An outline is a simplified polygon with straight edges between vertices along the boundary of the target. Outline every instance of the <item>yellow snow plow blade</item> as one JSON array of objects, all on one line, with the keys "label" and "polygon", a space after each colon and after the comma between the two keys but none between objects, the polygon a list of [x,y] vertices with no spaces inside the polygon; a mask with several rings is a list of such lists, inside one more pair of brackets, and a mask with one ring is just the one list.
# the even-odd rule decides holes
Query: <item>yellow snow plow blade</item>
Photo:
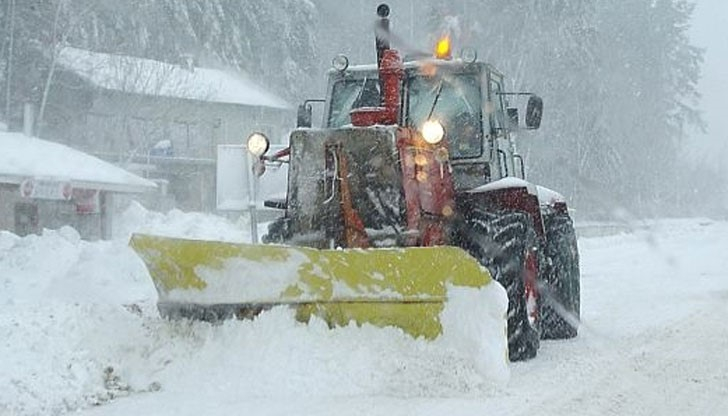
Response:
[{"label": "yellow snow plow blade", "polygon": [[146,264],[158,292],[158,306],[163,315],[174,317],[194,317],[213,320],[235,316],[252,316],[262,310],[278,305],[289,305],[296,309],[297,320],[307,322],[311,315],[319,316],[332,326],[345,325],[352,321],[380,326],[396,326],[415,337],[435,338],[443,331],[439,318],[447,297],[447,286],[483,287],[493,281],[488,271],[466,252],[456,247],[420,247],[375,249],[321,250],[309,248],[273,245],[259,245],[182,239],[135,234],[129,243]]}]

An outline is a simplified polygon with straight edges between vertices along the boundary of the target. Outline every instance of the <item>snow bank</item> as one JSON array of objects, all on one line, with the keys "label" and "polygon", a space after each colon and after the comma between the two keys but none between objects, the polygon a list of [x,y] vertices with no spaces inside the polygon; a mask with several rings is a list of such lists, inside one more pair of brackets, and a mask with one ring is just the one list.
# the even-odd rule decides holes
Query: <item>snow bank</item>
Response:
[{"label": "snow bank", "polygon": [[172,237],[192,238],[232,242],[250,242],[250,224],[247,216],[242,216],[235,222],[222,217],[193,212],[189,213],[174,209],[166,213],[150,211],[137,202],[132,202],[120,216],[114,234],[116,238],[127,241],[133,232]]},{"label": "snow bank", "polygon": [[70,227],[64,227],[58,230],[44,230],[42,236],[32,235],[22,238],[6,232],[0,233],[0,279],[3,289],[0,293],[0,305],[31,305],[50,300],[69,302],[102,303],[119,305],[153,297],[154,291],[143,264],[122,240],[90,243],[81,240],[77,231]]},{"label": "snow bank", "polygon": [[[456,396],[479,394],[508,373],[504,358],[502,289],[495,285],[484,291],[452,290],[452,299],[442,317],[446,335],[434,343],[412,338],[399,329],[352,325],[331,331],[324,322],[315,318],[307,325],[297,323],[288,308],[276,308],[251,321],[229,321],[216,326],[200,322],[170,322],[159,319],[155,306],[156,294],[144,265],[127,245],[129,234],[138,231],[183,237],[247,241],[247,224],[211,216],[173,211],[167,214],[152,213],[135,203],[123,214],[116,240],[104,242],[83,242],[76,231],[68,227],[22,238],[8,232],[0,232],[0,391],[0,414],[46,415],[70,412],[130,395],[155,394],[189,397],[190,393],[214,403],[223,399],[250,400],[260,398],[380,396],[411,397]],[[478,322],[491,322],[474,331],[471,326]]]},{"label": "snow bank", "polygon": [[507,331],[506,319],[508,300],[505,289],[494,280],[492,283],[481,289],[449,286],[447,290],[448,300],[441,315],[443,330],[443,335],[440,342],[444,345],[459,351],[464,357],[473,363],[480,374],[494,383],[504,383],[509,379],[508,358]]},{"label": "snow bank", "polygon": [[129,345],[119,340],[137,338],[143,327],[137,323],[139,319],[127,310],[133,302],[140,301],[135,310],[151,309],[154,292],[142,263],[121,241],[92,243],[83,242],[75,230],[65,227],[57,231],[44,231],[43,235],[20,238],[9,233],[0,233],[0,335],[0,354],[3,358],[0,371],[0,414],[54,414],[106,400],[114,396],[113,387],[105,385],[103,369]]}]

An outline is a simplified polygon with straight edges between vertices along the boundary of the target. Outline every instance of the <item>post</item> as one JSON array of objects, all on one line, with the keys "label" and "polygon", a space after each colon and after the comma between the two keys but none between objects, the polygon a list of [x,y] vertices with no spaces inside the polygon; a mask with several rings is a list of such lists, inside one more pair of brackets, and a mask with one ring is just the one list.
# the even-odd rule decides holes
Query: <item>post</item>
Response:
[{"label": "post", "polygon": [[111,240],[113,237],[113,194],[108,191],[99,191],[100,231],[100,236],[102,240]]},{"label": "post", "polygon": [[248,183],[249,203],[248,207],[249,209],[251,232],[251,241],[254,245],[258,243],[258,238],[257,227],[258,223],[257,218],[257,191],[259,178],[254,169],[256,161],[251,153],[246,151],[247,157]]},{"label": "post", "polygon": [[8,5],[9,11],[9,38],[8,55],[6,69],[6,85],[5,108],[5,122],[9,127],[11,124],[11,101],[12,75],[14,51],[15,4],[15,0],[11,0]]},{"label": "post", "polygon": [[34,120],[33,107],[32,103],[25,102],[23,110],[23,131],[26,136],[31,137],[33,136],[33,130]]}]

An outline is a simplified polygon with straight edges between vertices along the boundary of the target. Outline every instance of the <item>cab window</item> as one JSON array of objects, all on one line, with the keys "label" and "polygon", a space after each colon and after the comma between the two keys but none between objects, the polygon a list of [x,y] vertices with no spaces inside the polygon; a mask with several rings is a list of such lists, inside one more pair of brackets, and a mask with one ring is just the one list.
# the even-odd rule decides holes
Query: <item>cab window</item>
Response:
[{"label": "cab window", "polygon": [[475,158],[482,156],[483,148],[482,118],[480,101],[480,82],[479,77],[473,74],[448,74],[436,77],[416,76],[411,77],[408,82],[409,103],[408,108],[408,125],[419,129],[429,117],[438,121],[444,126],[452,159]]},{"label": "cab window", "polygon": [[357,108],[368,107],[376,107],[380,105],[379,83],[377,78],[373,77],[367,77],[363,79],[350,79],[337,81],[333,86],[331,101],[331,107],[328,119],[328,126],[332,128],[340,127],[351,124],[350,111]]}]

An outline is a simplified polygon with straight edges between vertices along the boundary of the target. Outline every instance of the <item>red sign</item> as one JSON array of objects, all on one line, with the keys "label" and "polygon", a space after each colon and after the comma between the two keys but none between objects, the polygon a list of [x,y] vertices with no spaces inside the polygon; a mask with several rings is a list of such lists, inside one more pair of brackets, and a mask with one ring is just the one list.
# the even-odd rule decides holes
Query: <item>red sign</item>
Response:
[{"label": "red sign", "polygon": [[69,182],[35,179],[26,179],[21,183],[19,188],[21,196],[25,198],[58,200],[70,200],[73,194],[73,188]]},{"label": "red sign", "polygon": [[76,205],[76,214],[96,214],[100,212],[99,193],[97,190],[89,189],[73,189],[73,199]]}]

